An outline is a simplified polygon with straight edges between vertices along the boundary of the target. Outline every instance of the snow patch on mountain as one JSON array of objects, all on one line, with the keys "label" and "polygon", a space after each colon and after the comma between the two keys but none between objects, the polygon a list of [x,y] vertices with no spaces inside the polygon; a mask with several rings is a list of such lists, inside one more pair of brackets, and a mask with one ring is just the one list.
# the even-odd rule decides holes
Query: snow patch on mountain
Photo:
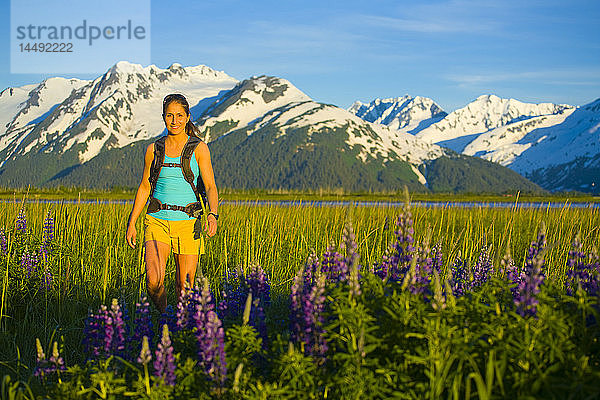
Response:
[{"label": "snow patch on mountain", "polygon": [[427,181],[424,175],[420,172],[416,166],[411,164],[411,168],[413,172],[417,175],[419,182],[424,185],[427,186]]},{"label": "snow patch on mountain", "polygon": [[392,129],[402,130],[410,133],[415,134],[433,123],[438,122],[448,114],[431,99],[419,96],[414,97],[406,95],[402,97],[382,99],[377,98],[369,103],[363,103],[357,100],[348,110],[348,111],[369,122],[385,125]]},{"label": "snow patch on mountain", "polygon": [[[243,128],[256,121],[274,109],[293,103],[311,101],[309,97],[285,79],[265,76],[260,76],[240,82],[228,93],[219,99],[199,118],[198,122],[204,132],[210,132],[210,128],[220,123],[225,122],[232,124],[237,129]],[[204,140],[208,142],[215,139],[208,133]]]},{"label": "snow patch on mountain", "polygon": [[546,168],[580,159],[592,159],[600,154],[600,98],[592,103],[579,107],[568,115],[561,124],[535,129],[518,142],[532,145],[510,164],[510,168],[522,174],[527,174],[531,171],[542,168]]},{"label": "snow patch on mountain", "polygon": [[478,135],[461,150],[462,154],[481,157],[490,161],[496,162],[504,166],[509,166],[526,150],[547,138],[547,136],[537,137],[533,141],[531,138],[536,135],[531,133],[538,129],[552,127],[563,123],[576,109],[569,109],[560,114],[556,114],[540,116],[510,124],[488,131]]},{"label": "snow patch on mountain", "polygon": [[15,117],[26,101],[30,92],[39,85],[33,84],[15,88],[11,87],[7,88],[0,93],[0,134],[6,130],[9,124]]},{"label": "snow patch on mountain", "polygon": [[536,104],[525,103],[512,99],[503,99],[493,95],[482,95],[465,107],[452,112],[442,120],[420,131],[416,136],[430,143],[437,143],[465,136],[486,132],[492,129],[538,116],[559,114],[573,109],[572,105],[545,103]]}]

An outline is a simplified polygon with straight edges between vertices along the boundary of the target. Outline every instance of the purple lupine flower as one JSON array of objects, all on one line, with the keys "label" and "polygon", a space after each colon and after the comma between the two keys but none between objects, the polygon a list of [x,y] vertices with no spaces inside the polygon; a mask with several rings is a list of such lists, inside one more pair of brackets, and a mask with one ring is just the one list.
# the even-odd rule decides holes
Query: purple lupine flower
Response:
[{"label": "purple lupine flower", "polygon": [[525,272],[519,269],[515,264],[514,260],[509,256],[504,258],[501,262],[503,264],[504,274],[505,279],[512,283],[511,291],[514,299],[518,295],[519,287],[523,282],[526,276]]},{"label": "purple lupine flower", "polygon": [[470,289],[470,276],[467,264],[461,257],[459,252],[451,268],[451,275],[450,284],[452,289],[453,295],[459,297],[465,295]]},{"label": "purple lupine flower", "polygon": [[124,313],[117,300],[113,299],[110,310],[105,305],[101,305],[97,314],[91,313],[86,320],[84,331],[84,343],[86,351],[91,358],[96,358],[100,356],[106,356],[115,355],[124,356],[125,344],[127,337],[127,326],[124,320]]},{"label": "purple lupine flower", "polygon": [[8,251],[8,246],[5,232],[3,228],[1,229],[0,230],[0,251],[1,251],[3,255],[7,255]]},{"label": "purple lupine flower", "polygon": [[518,313],[523,316],[536,314],[538,301],[536,296],[540,291],[540,287],[544,280],[544,276],[542,272],[542,268],[545,262],[544,258],[545,254],[546,240],[545,228],[542,224],[537,240],[532,242],[527,254],[525,265],[525,273],[522,281],[519,285],[517,295],[514,300]]},{"label": "purple lupine flower", "polygon": [[54,219],[52,216],[50,211],[49,210],[43,223],[43,239],[45,243],[50,243],[54,238]]},{"label": "purple lupine flower", "polygon": [[25,209],[21,208],[18,215],[16,220],[16,224],[17,232],[19,232],[23,235],[27,233],[27,221],[24,210]]},{"label": "purple lupine flower", "polygon": [[322,270],[326,275],[327,280],[331,282],[336,282],[345,281],[347,276],[348,271],[348,267],[343,256],[335,250],[335,247],[332,243],[323,254],[322,260],[320,266]]},{"label": "purple lupine flower", "polygon": [[294,277],[290,295],[291,301],[290,309],[291,313],[290,324],[291,322],[290,331],[292,332],[292,336],[296,341],[300,341],[300,332],[303,331],[302,323],[303,319],[303,313],[302,313],[304,301],[309,295],[315,283],[315,278],[319,273],[323,273],[320,267],[316,254],[312,250],[304,267],[298,270]]},{"label": "purple lupine flower", "polygon": [[36,338],[36,367],[34,372],[34,376],[39,377],[43,377],[47,371],[48,365],[48,361],[44,352],[39,338]]},{"label": "purple lupine flower", "polygon": [[379,265],[375,267],[375,273],[383,279],[387,278],[397,282],[403,281],[406,274],[409,270],[415,248],[413,246],[414,240],[413,236],[414,234],[412,214],[406,206],[398,218],[396,224],[397,228],[394,232],[396,237],[396,242],[391,245],[383,256],[383,262]]},{"label": "purple lupine flower", "polygon": [[323,323],[324,319],[323,315],[325,304],[325,280],[323,275],[319,275],[316,280],[316,284],[313,286],[309,296],[305,301],[303,305],[303,310],[305,326],[304,333],[306,336],[305,342],[308,346],[307,349],[308,353],[318,358],[324,359],[325,354],[328,348],[324,335]]},{"label": "purple lupine flower", "polygon": [[227,280],[224,284],[223,296],[223,300],[219,303],[218,308],[220,315],[229,318],[238,318],[241,314],[245,298],[251,293],[253,300],[251,305],[250,320],[250,325],[255,327],[260,336],[263,340],[263,346],[266,346],[267,340],[267,333],[264,308],[270,304],[270,285],[268,277],[260,265],[255,264],[251,264],[246,274],[242,279],[237,271],[230,274]]},{"label": "purple lupine flower", "polygon": [[35,254],[30,253],[27,248],[23,253],[21,259],[21,266],[28,279],[36,272],[38,260]]},{"label": "purple lupine flower", "polygon": [[85,349],[89,359],[95,359],[103,354],[105,332],[104,327],[106,323],[106,319],[109,318],[106,306],[102,305],[97,313],[90,312],[85,322],[84,329],[84,339],[83,341]]},{"label": "purple lupine flower", "polygon": [[175,372],[176,367],[175,362],[174,352],[169,335],[169,329],[167,324],[164,324],[163,327],[161,340],[158,344],[155,353],[155,359],[153,363],[154,369],[154,376],[163,379],[164,383],[171,386],[174,386],[176,381]]},{"label": "purple lupine flower", "polygon": [[523,316],[528,315],[536,315],[538,301],[536,296],[540,291],[540,287],[544,280],[544,276],[541,271],[542,262],[534,262],[531,269],[528,272],[523,282],[519,286],[518,294],[514,301],[517,308],[518,313]]},{"label": "purple lupine flower", "polygon": [[295,341],[300,341],[300,332],[302,332],[301,317],[301,313],[305,287],[304,282],[304,278],[306,266],[297,272],[293,279],[290,296],[290,329],[292,337]]},{"label": "purple lupine flower", "polygon": [[[546,247],[546,238],[545,225],[542,225],[538,234],[537,240],[531,242],[526,259],[526,267],[531,267],[536,259],[540,260],[541,254],[540,254]],[[541,258],[542,266],[544,263],[543,257]]]},{"label": "purple lupine flower", "polygon": [[36,337],[36,347],[37,351],[36,360],[36,367],[34,372],[34,376],[40,377],[44,377],[50,374],[60,372],[66,370],[64,360],[60,355],[57,341],[53,342],[53,346],[51,356],[47,359],[42,347],[40,340]]},{"label": "purple lupine flower", "polygon": [[438,242],[432,249],[433,258],[432,261],[432,268],[438,272],[438,274],[441,274],[443,263],[443,253],[441,247],[441,242]]},{"label": "purple lupine flower", "polygon": [[224,346],[224,331],[222,324],[217,315],[214,311],[209,311],[206,316],[205,331],[203,334],[198,336],[198,342],[199,348],[198,352],[200,361],[200,365],[204,368],[205,372],[210,379],[222,386],[226,378],[226,362]]},{"label": "purple lupine flower", "polygon": [[267,340],[267,329],[264,308],[269,306],[270,302],[270,285],[268,277],[260,265],[251,265],[248,272],[245,277],[244,282],[247,289],[243,292],[252,293],[252,306],[250,314],[250,325],[255,327],[260,336],[263,340],[263,346],[266,346]]},{"label": "purple lupine flower", "polygon": [[358,263],[359,256],[356,250],[358,246],[355,240],[355,235],[351,224],[347,223],[343,229],[341,248],[346,251],[346,256],[344,259],[344,264],[346,265],[347,275],[346,279],[348,282],[350,289],[351,296],[358,297],[361,293],[359,271],[360,267]]},{"label": "purple lupine flower", "polygon": [[416,258],[412,260],[409,272],[403,279],[403,288],[404,288],[414,295],[422,295],[426,301],[429,301],[433,291],[431,290],[434,259],[432,256],[432,250],[429,246],[429,239],[430,235],[428,234],[423,243],[419,248],[416,255]]},{"label": "purple lupine flower", "polygon": [[199,295],[194,318],[196,325],[195,332],[198,344],[198,349],[199,363],[209,378],[220,385],[224,383],[226,375],[226,365],[224,349],[224,331],[220,320],[214,310],[214,306],[207,279],[204,277],[203,288]]},{"label": "purple lupine flower", "polygon": [[356,237],[351,224],[347,223],[344,227],[342,235],[341,249],[346,251],[346,256],[343,261],[349,270],[358,260],[359,256],[356,250],[358,246],[356,242]]},{"label": "purple lupine flower", "polygon": [[102,345],[102,350],[104,355],[108,356],[112,355],[112,346],[114,334],[114,326],[112,317],[109,310],[105,305],[101,305],[100,310],[101,310],[101,314],[105,316],[104,319],[104,327],[103,325],[104,333]]},{"label": "purple lupine flower", "polygon": [[149,340],[147,336],[143,336],[142,341],[141,349],[138,358],[137,356],[137,361],[139,364],[146,365],[151,361],[152,357],[149,345]]},{"label": "purple lupine flower", "polygon": [[133,341],[140,342],[143,337],[147,337],[148,340],[152,341],[153,335],[154,337],[153,326],[150,311],[150,305],[147,296],[143,293],[140,298],[139,302],[136,303],[136,308],[134,314],[134,331],[132,339]]},{"label": "purple lupine flower", "polygon": [[572,296],[579,286],[589,295],[594,296],[600,294],[600,261],[598,256],[593,250],[588,256],[583,250],[583,245],[578,235],[576,235],[572,243],[572,248],[569,252],[567,263],[567,278],[565,282],[567,293]]},{"label": "purple lupine flower", "polygon": [[51,364],[54,371],[65,371],[66,369],[64,361],[64,359],[60,356],[57,342],[53,342],[53,348],[51,357],[49,359],[49,363]]},{"label": "purple lupine flower", "polygon": [[47,265],[46,265],[44,270],[42,274],[41,284],[41,288],[46,291],[50,291],[52,288],[54,279],[52,274]]},{"label": "purple lupine flower", "polygon": [[159,325],[163,326],[161,325],[167,324],[169,328],[169,331],[174,332],[178,331],[176,312],[173,308],[172,305],[168,304],[166,308],[165,312],[161,314],[161,316],[159,319]]},{"label": "purple lupine flower", "polygon": [[246,285],[251,293],[253,294],[253,298],[264,297],[266,300],[270,299],[270,285],[268,277],[260,265],[254,264],[249,266],[248,274],[247,272],[244,280]]},{"label": "purple lupine flower", "polygon": [[177,330],[186,330],[191,327],[191,316],[189,307],[192,293],[192,290],[185,288],[182,291],[182,292],[178,302],[176,306],[176,322]]},{"label": "purple lupine flower", "polygon": [[124,320],[124,315],[123,310],[116,299],[112,300],[111,308],[109,314],[111,318],[112,323],[113,335],[108,354],[123,356],[124,354],[126,338],[127,338],[127,326]]},{"label": "purple lupine flower", "polygon": [[43,223],[43,237],[42,241],[41,248],[44,254],[44,260],[47,260],[48,256],[52,251],[54,235],[54,219],[51,215],[50,211],[48,211],[47,215]]},{"label": "purple lupine flower", "polygon": [[494,272],[494,268],[492,262],[489,250],[489,246],[484,245],[481,250],[479,255],[478,260],[472,270],[473,275],[473,279],[471,283],[471,288],[475,288],[480,287],[489,280]]},{"label": "purple lupine flower", "polygon": [[320,269],[325,273],[326,281],[335,283],[347,281],[351,272],[351,268],[356,268],[356,263],[359,257],[356,251],[357,245],[354,232],[350,223],[347,223],[344,227],[342,234],[342,240],[340,246],[340,250],[345,252],[345,256],[335,250],[335,246],[331,244],[323,255],[320,265]]},{"label": "purple lupine flower", "polygon": [[292,308],[291,312],[292,334],[293,341],[304,343],[304,352],[313,356],[320,362],[324,362],[326,353],[328,348],[324,335],[323,325],[324,321],[325,296],[324,295],[326,282],[326,278],[323,272],[318,270],[313,282],[307,281],[305,276],[305,272],[308,268],[298,270],[292,289]]},{"label": "purple lupine flower", "polygon": [[218,305],[219,315],[233,318],[239,315],[243,303],[244,289],[239,276],[240,275],[237,269],[235,269],[228,274],[227,270],[225,271],[227,275],[224,280],[222,294],[223,300],[220,301]]}]

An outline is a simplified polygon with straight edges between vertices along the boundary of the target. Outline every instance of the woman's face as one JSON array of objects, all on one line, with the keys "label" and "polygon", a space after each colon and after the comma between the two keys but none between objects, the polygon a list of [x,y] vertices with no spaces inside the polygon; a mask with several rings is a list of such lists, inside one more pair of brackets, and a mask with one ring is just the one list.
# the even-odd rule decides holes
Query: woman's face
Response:
[{"label": "woman's face", "polygon": [[176,102],[171,102],[166,109],[164,118],[166,127],[170,134],[178,134],[182,133],[185,134],[185,127],[189,119],[189,116],[182,105]]}]

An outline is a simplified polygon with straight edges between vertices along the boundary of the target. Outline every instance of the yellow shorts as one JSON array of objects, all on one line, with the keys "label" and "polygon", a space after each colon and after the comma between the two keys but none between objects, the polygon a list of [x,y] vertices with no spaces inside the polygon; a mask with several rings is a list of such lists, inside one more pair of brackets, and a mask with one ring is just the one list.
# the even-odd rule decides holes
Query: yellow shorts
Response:
[{"label": "yellow shorts", "polygon": [[197,219],[178,221],[163,220],[146,214],[144,222],[145,230],[145,242],[157,240],[158,241],[170,245],[173,252],[177,254],[205,254],[204,242],[203,237],[199,232],[195,235],[194,227]]}]

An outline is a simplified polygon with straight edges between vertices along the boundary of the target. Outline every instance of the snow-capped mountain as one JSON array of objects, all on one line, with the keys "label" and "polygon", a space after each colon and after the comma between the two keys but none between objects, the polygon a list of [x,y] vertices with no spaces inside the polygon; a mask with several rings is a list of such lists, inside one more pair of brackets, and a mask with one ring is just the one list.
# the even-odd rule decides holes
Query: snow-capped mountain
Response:
[{"label": "snow-capped mountain", "polygon": [[414,97],[406,95],[402,97],[383,99],[376,99],[367,104],[359,101],[354,102],[348,111],[367,121],[379,124],[385,125],[392,129],[401,130],[413,134],[417,133],[434,123],[439,121],[445,117],[447,113],[431,99],[418,96]]},{"label": "snow-capped mountain", "polygon": [[[98,78],[90,81],[56,78],[48,79],[40,84],[6,89],[0,95],[3,128],[0,132],[0,186],[41,185],[76,185],[92,187],[135,186],[139,183],[144,148],[163,132],[162,100],[166,94],[176,92],[185,94],[191,106],[192,119],[200,128],[204,139],[211,147],[211,154],[219,184],[234,188],[267,187],[303,188],[338,187],[354,190],[399,189],[405,184],[414,190],[499,190],[539,190],[536,185],[497,165],[457,154],[432,143],[428,143],[409,133],[367,121],[343,109],[314,101],[285,79],[265,76],[255,77],[240,82],[224,73],[205,66],[185,67],[175,63],[166,69],[119,62]],[[407,97],[391,108],[387,116],[405,129],[422,129],[426,126],[420,118],[432,121],[444,112],[429,99]]]},{"label": "snow-capped mountain", "polygon": [[204,141],[209,142],[215,139],[224,132],[245,127],[270,111],[293,102],[299,102],[310,101],[311,99],[286,80],[281,78],[261,76],[242,81],[206,109],[197,122],[205,133]]},{"label": "snow-capped mountain", "polygon": [[[386,160],[393,156],[402,158],[416,165],[426,160],[434,159],[446,153],[441,147],[423,142],[411,135],[381,125],[367,123],[362,119],[339,107],[315,102],[285,79],[261,76],[241,82],[226,95],[216,102],[197,122],[202,131],[206,133],[207,141],[211,141],[234,130],[243,129],[249,135],[267,126],[279,129],[278,137],[284,136],[288,131],[303,128],[308,129],[308,137],[323,130],[343,128],[348,132],[346,142],[350,148],[357,148],[359,157],[364,161],[370,156],[379,156]],[[219,131],[219,135],[215,136],[215,126],[227,126]]]},{"label": "snow-capped mountain", "polygon": [[[597,132],[599,116],[597,109],[597,101],[582,107],[578,107],[562,104],[543,103],[539,104],[524,103],[513,99],[503,99],[493,95],[485,95],[478,98],[465,107],[452,112],[440,120],[415,133],[417,137],[430,143],[434,143],[466,155],[479,157],[508,167],[543,184],[545,188],[552,190],[589,190],[593,182],[565,183],[560,171],[554,166],[572,163],[577,160],[577,169],[586,176],[590,175],[587,170],[590,164],[582,163],[583,159],[592,159],[600,154],[600,139]],[[547,172],[551,170],[556,177],[552,178]],[[416,118],[412,124],[419,124]],[[376,112],[371,118],[377,117]],[[422,120],[428,123],[428,118]]]},{"label": "snow-capped mountain", "polygon": [[[261,180],[268,188],[282,184],[294,187],[341,186],[354,189],[397,187],[403,182],[413,184],[413,189],[423,185],[430,186],[437,184],[428,179],[428,168],[443,159],[455,167],[460,162],[453,160],[455,153],[425,142],[408,133],[366,121],[350,112],[335,106],[313,101],[287,81],[281,78],[261,76],[241,82],[227,94],[223,96],[198,119],[198,126],[210,140],[214,153],[215,168],[225,172],[243,170],[243,174],[233,173],[226,175],[223,179],[228,186],[251,188],[257,180]],[[499,172],[487,170],[483,175],[493,176]],[[312,173],[306,176],[301,172],[307,167]],[[444,190],[454,190],[457,186],[447,186]],[[523,180],[516,184],[528,186]],[[469,172],[465,172],[468,181]],[[270,153],[265,154],[266,147]]]},{"label": "snow-capped mountain", "polygon": [[590,192],[599,193],[600,179],[600,98],[593,102],[575,109],[559,124],[534,130],[520,140],[518,144],[528,147],[508,166],[512,169],[535,179],[545,186],[551,187],[555,190],[570,190],[577,189]]},{"label": "snow-capped mountain", "polygon": [[500,127],[530,119],[535,117],[562,114],[572,111],[574,107],[567,105],[560,105],[549,103],[533,104],[525,103],[512,99],[503,99],[493,95],[482,95],[465,107],[452,112],[440,121],[417,133],[418,137],[430,143],[442,143],[455,150],[461,152],[465,149],[459,148],[467,137],[486,132]]},{"label": "snow-capped mountain", "polygon": [[[161,69],[153,65],[147,67],[122,61],[116,64],[104,74],[93,81],[69,80],[58,78],[51,78],[34,87],[32,85],[4,90],[0,96],[0,110],[9,111],[2,116],[10,116],[4,125],[6,130],[0,133],[0,159],[3,164],[10,159],[14,159],[34,149],[62,153],[77,147],[77,158],[82,162],[88,161],[100,153],[102,149],[119,148],[136,141],[155,137],[163,131],[162,110],[162,98],[168,93],[181,92],[186,94],[193,114],[200,114],[206,101],[234,86],[238,81],[223,72],[215,71],[205,66],[183,68],[180,64],[173,64],[167,69]],[[10,106],[15,112],[10,113]]]}]

